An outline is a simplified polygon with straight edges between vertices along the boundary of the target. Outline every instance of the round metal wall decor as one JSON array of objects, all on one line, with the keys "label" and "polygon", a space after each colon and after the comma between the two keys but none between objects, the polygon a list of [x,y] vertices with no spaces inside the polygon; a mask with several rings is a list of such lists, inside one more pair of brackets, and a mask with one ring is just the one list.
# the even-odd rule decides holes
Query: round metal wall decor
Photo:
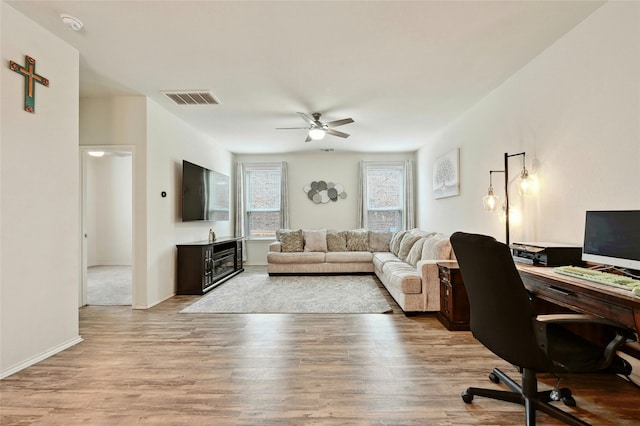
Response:
[{"label": "round metal wall decor", "polygon": [[345,199],[347,195],[342,184],[330,182],[326,182],[321,180],[322,181],[314,181],[307,185],[303,188],[309,199],[316,204],[325,203],[331,201],[335,202],[339,199]]}]

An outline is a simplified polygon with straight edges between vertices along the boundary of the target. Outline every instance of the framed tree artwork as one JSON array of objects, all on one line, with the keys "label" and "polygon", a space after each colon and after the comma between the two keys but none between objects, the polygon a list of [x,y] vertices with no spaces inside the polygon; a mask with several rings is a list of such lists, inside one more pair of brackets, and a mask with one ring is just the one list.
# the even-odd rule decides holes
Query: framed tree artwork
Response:
[{"label": "framed tree artwork", "polygon": [[455,196],[459,195],[460,190],[459,171],[459,148],[457,148],[436,159],[433,166],[433,194],[435,199]]}]

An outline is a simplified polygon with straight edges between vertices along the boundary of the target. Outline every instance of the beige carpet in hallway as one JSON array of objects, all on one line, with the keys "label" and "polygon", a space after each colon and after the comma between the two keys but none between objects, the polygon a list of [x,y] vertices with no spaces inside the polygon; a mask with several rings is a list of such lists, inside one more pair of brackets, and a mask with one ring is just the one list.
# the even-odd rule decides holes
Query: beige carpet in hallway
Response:
[{"label": "beige carpet in hallway", "polygon": [[93,266],[88,268],[87,279],[87,303],[90,305],[132,305],[131,277],[132,271],[132,266]]}]

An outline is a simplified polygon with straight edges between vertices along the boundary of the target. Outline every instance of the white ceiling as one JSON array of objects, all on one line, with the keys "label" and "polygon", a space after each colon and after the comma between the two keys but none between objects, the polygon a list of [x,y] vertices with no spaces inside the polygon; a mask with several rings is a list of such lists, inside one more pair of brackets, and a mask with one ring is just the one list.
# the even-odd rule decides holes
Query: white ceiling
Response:
[{"label": "white ceiling", "polygon": [[[235,153],[271,153],[326,149],[377,152],[414,151],[595,10],[602,2],[558,1],[281,1],[6,1],[80,51],[80,96],[85,97],[125,94],[145,95]],[[336,129],[352,134],[347,140],[328,135],[324,140],[305,143],[305,130],[274,130],[278,127],[304,127],[298,111],[306,113],[321,112],[326,121],[352,117],[356,122]],[[160,93],[169,90],[211,90],[221,101],[221,105],[176,107]],[[63,25],[60,13],[72,14],[85,24],[78,33]],[[46,75],[46,62],[38,65]]]}]

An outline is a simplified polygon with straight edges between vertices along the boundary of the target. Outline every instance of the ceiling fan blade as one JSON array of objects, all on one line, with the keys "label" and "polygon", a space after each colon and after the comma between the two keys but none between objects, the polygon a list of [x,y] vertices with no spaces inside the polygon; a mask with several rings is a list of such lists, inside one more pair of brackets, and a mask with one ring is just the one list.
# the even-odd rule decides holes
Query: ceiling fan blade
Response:
[{"label": "ceiling fan blade", "polygon": [[329,128],[330,129],[326,129],[326,133],[331,135],[344,138],[348,138],[350,135],[346,133],[342,132]]},{"label": "ceiling fan blade", "polygon": [[309,136],[307,136],[307,139],[306,137],[305,142],[309,142],[313,139]]},{"label": "ceiling fan blade", "polygon": [[336,127],[341,126],[347,124],[353,123],[355,121],[351,118],[347,118],[345,119],[337,120],[328,122],[325,124],[329,127]]},{"label": "ceiling fan blade", "polygon": [[314,126],[316,125],[316,122],[310,117],[303,113],[299,112],[297,113],[307,122],[311,125]]},{"label": "ceiling fan blade", "polygon": [[296,129],[300,129],[309,130],[309,128],[307,127],[291,127],[289,128],[276,128],[276,130],[285,130]]}]

